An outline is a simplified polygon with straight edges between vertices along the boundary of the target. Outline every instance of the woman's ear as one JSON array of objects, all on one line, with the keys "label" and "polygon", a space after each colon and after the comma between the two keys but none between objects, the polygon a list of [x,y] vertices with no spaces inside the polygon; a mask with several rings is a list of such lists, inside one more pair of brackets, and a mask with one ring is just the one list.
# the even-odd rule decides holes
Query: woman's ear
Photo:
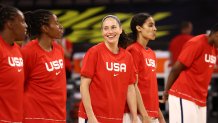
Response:
[{"label": "woman's ear", "polygon": [[136,28],[136,30],[140,32],[141,31],[141,27],[137,25]]},{"label": "woman's ear", "polygon": [[44,25],[41,27],[41,29],[43,33],[47,33],[49,31],[48,26]]},{"label": "woman's ear", "polygon": [[13,22],[11,21],[7,21],[5,25],[5,28],[12,29],[14,28]]}]

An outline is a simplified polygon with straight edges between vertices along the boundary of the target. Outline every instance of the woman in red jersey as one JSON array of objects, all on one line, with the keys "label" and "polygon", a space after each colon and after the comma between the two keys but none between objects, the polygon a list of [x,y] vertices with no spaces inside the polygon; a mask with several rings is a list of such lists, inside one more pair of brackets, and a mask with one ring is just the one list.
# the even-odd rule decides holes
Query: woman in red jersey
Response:
[{"label": "woman in red jersey", "polygon": [[115,15],[109,15],[103,18],[101,27],[104,40],[104,42],[98,44],[89,49],[84,58],[82,63],[81,76],[81,83],[80,88],[82,96],[82,101],[80,105],[79,112],[79,123],[122,123],[126,99],[129,105],[133,118],[132,123],[136,123],[137,118],[136,109],[136,102],[134,85],[135,79],[135,71],[133,65],[133,61],[131,55],[127,51],[122,48],[127,40],[122,29],[120,21]]},{"label": "woman in red jersey", "polygon": [[207,103],[208,88],[217,58],[218,38],[218,23],[211,29],[211,33],[209,35],[203,34],[196,36],[192,38],[184,45],[182,50],[176,62],[173,66],[169,74],[168,80],[166,86],[163,97],[163,103],[167,100],[169,92],[169,119],[170,123],[207,123],[206,109],[207,111],[206,101]]},{"label": "woman in red jersey", "polygon": [[34,39],[28,43],[22,48],[22,52],[24,60],[25,76],[24,106],[24,123],[66,123],[66,78],[64,64],[64,52],[61,46],[54,41],[54,40],[62,37],[63,32],[63,28],[59,23],[57,18],[54,14],[47,10],[34,10],[36,11],[26,13],[25,18],[28,25],[28,36]]},{"label": "woman in red jersey", "polygon": [[183,21],[180,26],[180,34],[179,34],[174,37],[173,38],[170,42],[169,44],[170,60],[170,66],[172,66],[176,61],[182,49],[184,44],[194,36],[191,34],[193,29],[193,26],[191,22],[189,21]]},{"label": "woman in red jersey", "polygon": [[[139,119],[139,123],[143,122],[148,122],[147,117],[148,119],[147,114],[150,118],[150,122],[153,123],[165,123],[165,121],[161,111],[159,107],[158,94],[158,88],[156,74],[156,57],[154,51],[148,47],[147,46],[149,40],[154,40],[156,36],[156,31],[155,22],[153,18],[149,14],[145,13],[139,13],[135,15],[134,15],[131,21],[130,27],[131,27],[132,32],[130,36],[133,40],[133,41],[129,47],[128,45],[127,51],[129,51],[132,55],[134,60],[134,64],[136,69],[137,79],[138,80],[135,87],[136,87],[137,98],[138,110],[140,112]],[[128,123],[129,116],[127,112],[124,116],[125,123]]]},{"label": "woman in red jersey", "polygon": [[20,47],[14,42],[19,40],[20,41],[25,39],[25,35],[27,26],[25,22],[23,13],[19,10],[13,7],[2,5],[0,5],[0,123],[4,123],[8,122],[12,123],[21,123],[23,118],[23,88],[24,80],[23,59],[20,51]]}]

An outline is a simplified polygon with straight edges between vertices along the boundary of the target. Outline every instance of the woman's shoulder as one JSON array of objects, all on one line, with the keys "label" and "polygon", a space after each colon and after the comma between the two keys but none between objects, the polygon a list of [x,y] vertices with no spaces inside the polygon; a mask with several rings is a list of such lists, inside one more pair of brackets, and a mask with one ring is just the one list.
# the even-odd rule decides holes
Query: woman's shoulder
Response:
[{"label": "woman's shoulder", "polygon": [[96,53],[101,51],[104,46],[104,44],[103,43],[99,43],[91,47],[86,51],[89,52],[96,52]]},{"label": "woman's shoulder", "polygon": [[120,48],[120,51],[123,55],[124,53],[126,57],[132,57],[131,53],[127,50],[122,48]]},{"label": "woman's shoulder", "polygon": [[23,47],[24,48],[29,47],[33,47],[37,44],[37,40],[31,40],[27,42]]},{"label": "woman's shoulder", "polygon": [[37,41],[36,40],[32,40],[30,41],[20,49],[23,51],[30,52],[35,51],[35,48],[37,44]]},{"label": "woman's shoulder", "polygon": [[132,44],[127,47],[126,50],[129,51],[140,52],[140,48],[141,49],[138,45],[139,44],[135,42],[135,43]]}]

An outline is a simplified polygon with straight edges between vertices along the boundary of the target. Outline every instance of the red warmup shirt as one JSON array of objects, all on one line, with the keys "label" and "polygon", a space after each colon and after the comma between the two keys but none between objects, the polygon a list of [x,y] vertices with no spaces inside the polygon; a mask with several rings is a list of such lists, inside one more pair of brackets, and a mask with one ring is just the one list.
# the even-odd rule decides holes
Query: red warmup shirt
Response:
[{"label": "red warmup shirt", "polygon": [[138,75],[138,86],[139,90],[140,90],[144,105],[150,117],[159,117],[159,112],[158,114],[159,109],[158,94],[158,90],[156,74],[156,56],[155,54],[150,48],[146,49],[140,44],[137,42],[134,43],[127,48],[127,52],[128,51],[131,53],[134,60],[135,67]]},{"label": "red warmup shirt", "polygon": [[23,109],[23,92],[24,76],[23,61],[19,46],[16,43],[12,46],[3,41],[2,37],[0,35],[0,123],[13,123],[11,122],[21,123],[23,118],[23,113],[22,115]]},{"label": "red warmup shirt", "polygon": [[169,45],[169,52],[170,50],[172,57],[171,55],[172,59],[172,63],[171,65],[172,65],[176,62],[179,55],[181,51],[184,44],[194,36],[187,34],[181,34],[179,35],[172,39],[172,40]]},{"label": "red warmup shirt", "polygon": [[[66,52],[72,53],[73,51],[73,45],[71,41],[70,43],[70,40],[64,38],[61,43],[62,43],[62,46],[66,48],[64,49],[68,51]],[[72,63],[72,59],[67,57],[65,57],[65,67],[68,71],[72,71],[72,67],[73,67]]]},{"label": "red warmup shirt", "polygon": [[54,42],[52,43],[53,47],[52,51],[48,52],[42,49],[39,45],[38,40],[32,40],[27,45],[22,48],[23,58],[24,58],[25,78],[24,106],[24,123],[65,123],[66,121],[66,78],[64,64],[64,55],[62,47]]},{"label": "red warmup shirt", "polygon": [[208,91],[208,86],[210,82],[212,73],[215,65],[216,63],[216,49],[212,46],[208,44],[208,40],[207,36],[203,34],[204,35],[200,35],[193,38],[185,44],[179,57],[178,60],[179,61],[187,67],[184,71],[182,71],[177,79],[171,88],[169,92],[172,95],[185,99],[189,100],[195,103],[200,106],[206,106],[206,99]]},{"label": "red warmup shirt", "polygon": [[[105,43],[101,43],[89,49],[84,58],[82,64],[81,75],[88,77],[92,79],[90,86],[90,90],[91,104],[95,115],[98,121],[102,123],[122,123],[127,94],[128,85],[133,84],[136,78],[135,74],[135,70],[133,66],[133,61],[131,55],[124,49],[120,48],[118,54],[114,54],[106,47]],[[87,119],[84,107],[82,101],[79,110],[79,117]]]}]

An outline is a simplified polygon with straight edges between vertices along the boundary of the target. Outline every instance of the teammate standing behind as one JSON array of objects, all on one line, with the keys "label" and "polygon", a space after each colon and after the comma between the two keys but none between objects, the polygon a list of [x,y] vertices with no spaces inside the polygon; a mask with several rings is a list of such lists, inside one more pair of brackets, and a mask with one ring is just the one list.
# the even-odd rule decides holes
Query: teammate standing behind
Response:
[{"label": "teammate standing behind", "polygon": [[104,40],[104,42],[98,44],[89,49],[84,58],[82,63],[81,76],[81,82],[80,89],[82,96],[82,101],[79,110],[79,123],[97,123],[122,123],[124,110],[126,101],[126,98],[134,118],[133,119],[132,123],[136,123],[137,117],[136,97],[135,92],[134,86],[135,78],[135,71],[133,67],[133,61],[131,55],[125,50],[120,47],[124,46],[127,41],[121,26],[120,20],[116,16],[112,15],[108,15],[102,19],[102,33]]},{"label": "teammate standing behind", "polygon": [[216,63],[216,59],[217,53],[216,49],[218,46],[218,23],[211,30],[211,32],[208,37],[206,34],[199,35],[189,40],[184,46],[178,58],[176,63],[174,64],[170,73],[168,79],[164,93],[163,97],[163,101],[166,102],[169,92],[169,115],[170,123],[206,123],[206,100],[208,92],[208,86],[210,82],[214,67]]},{"label": "teammate standing behind", "polygon": [[[147,112],[149,116],[151,123],[165,123],[165,121],[161,111],[159,108],[158,93],[158,88],[156,74],[156,57],[154,52],[148,47],[147,46],[147,42],[148,44],[149,40],[154,40],[156,36],[156,31],[155,22],[153,18],[149,14],[145,13],[139,13],[135,15],[134,15],[130,23],[130,25],[132,32],[130,36],[134,40],[133,42],[127,49],[132,55],[134,60],[134,64],[136,69],[137,79],[138,80],[135,86],[137,94],[137,98],[138,110],[140,113],[139,118],[140,116],[140,119],[138,123],[145,122],[147,117]],[[127,113],[126,115],[125,113],[124,118],[125,119],[124,123],[129,123],[128,121],[129,117]]]},{"label": "teammate standing behind", "polygon": [[22,122],[23,114],[23,90],[24,78],[23,59],[20,51],[20,47],[14,42],[17,40],[24,40],[27,26],[24,19],[23,13],[19,10],[13,7],[2,5],[0,3],[0,123],[10,122],[11,123],[13,122],[20,123]]},{"label": "teammate standing behind", "polygon": [[23,123],[66,123],[66,78],[64,64],[64,52],[61,46],[54,41],[54,39],[62,38],[63,31],[62,27],[59,23],[57,19],[56,15],[47,10],[34,10],[36,11],[26,13],[25,15],[28,26],[28,33],[30,37],[35,39],[26,44],[22,49],[24,59],[25,77],[24,105],[24,119]]},{"label": "teammate standing behind", "polygon": [[180,28],[180,34],[174,37],[171,41],[169,45],[170,57],[170,64],[171,66],[176,62],[179,55],[181,51],[183,46],[187,41],[193,37],[193,35],[191,35],[193,28],[193,27],[192,23],[188,21],[185,21],[181,23]]}]

